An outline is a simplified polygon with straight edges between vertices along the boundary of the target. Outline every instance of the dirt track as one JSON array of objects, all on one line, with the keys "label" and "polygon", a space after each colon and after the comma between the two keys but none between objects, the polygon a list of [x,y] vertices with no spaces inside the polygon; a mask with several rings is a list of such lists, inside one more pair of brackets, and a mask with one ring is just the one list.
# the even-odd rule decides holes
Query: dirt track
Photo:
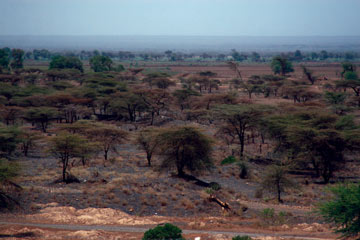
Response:
[{"label": "dirt track", "polygon": [[[13,225],[27,227],[32,227],[48,229],[78,231],[95,231],[118,232],[142,233],[149,229],[149,227],[139,226],[122,226],[100,225],[78,225],[70,224],[72,225],[58,224],[29,223],[4,222],[0,222],[0,225],[4,225],[13,226]],[[234,236],[239,235],[247,235],[251,237],[257,238],[268,237],[274,237],[280,239],[291,239],[314,240],[324,240],[330,238],[318,238],[287,234],[266,234],[262,233],[240,232],[223,231],[195,230],[183,230],[183,234],[197,234],[220,235]]]}]

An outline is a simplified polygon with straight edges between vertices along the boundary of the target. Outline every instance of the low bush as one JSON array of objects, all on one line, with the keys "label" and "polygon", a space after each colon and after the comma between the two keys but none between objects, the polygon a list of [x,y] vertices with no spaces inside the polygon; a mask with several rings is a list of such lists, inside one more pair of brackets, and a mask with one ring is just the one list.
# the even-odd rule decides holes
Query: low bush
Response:
[{"label": "low bush", "polygon": [[252,240],[252,238],[248,236],[236,236],[231,239],[233,240]]},{"label": "low bush", "polygon": [[241,179],[245,179],[248,178],[249,174],[249,169],[248,165],[244,162],[242,161],[238,163],[239,169],[240,167],[240,172],[239,176]]},{"label": "low bush", "polygon": [[225,165],[234,163],[238,160],[233,156],[228,156],[228,157],[223,160],[222,159],[221,165]]},{"label": "low bush", "polygon": [[280,225],[285,223],[289,214],[286,212],[284,212],[282,211],[277,214],[276,214],[274,209],[272,208],[265,208],[261,213],[260,211],[261,224],[265,226],[270,225]]},{"label": "low bush", "polygon": [[166,223],[165,225],[161,226],[160,225],[152,229],[150,229],[144,233],[144,235],[143,240],[186,240],[181,236],[182,230],[176,226],[172,225],[173,224]]}]

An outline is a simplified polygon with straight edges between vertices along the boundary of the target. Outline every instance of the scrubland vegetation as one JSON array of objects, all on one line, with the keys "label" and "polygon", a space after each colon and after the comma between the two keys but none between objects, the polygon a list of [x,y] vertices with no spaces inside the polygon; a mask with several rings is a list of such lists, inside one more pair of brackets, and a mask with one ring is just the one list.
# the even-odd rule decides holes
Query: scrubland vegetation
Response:
[{"label": "scrubland vegetation", "polygon": [[[62,206],[110,208],[120,209],[131,214],[143,216],[155,215],[172,216],[235,216],[245,219],[257,219],[254,224],[264,227],[275,224],[323,221],[319,215],[309,216],[298,207],[313,207],[329,199],[325,185],[341,182],[358,182],[360,139],[360,83],[356,62],[348,62],[359,57],[354,53],[289,53],[276,56],[262,56],[256,52],[246,55],[233,50],[228,56],[201,56],[202,59],[216,58],[218,69],[211,64],[192,71],[175,71],[164,62],[176,62],[190,57],[169,51],[159,55],[135,55],[127,52],[113,53],[85,52],[56,55],[45,50],[25,51],[5,48],[0,50],[0,207],[32,213],[37,211],[37,204],[57,203]],[[340,232],[347,236],[355,236],[359,230],[358,206],[352,205],[350,216],[342,211],[342,207],[359,200],[359,184],[334,189],[335,201],[321,204],[320,211],[327,221],[335,222]],[[146,61],[167,60],[158,64],[167,71],[158,71],[159,67],[147,67]],[[262,71],[244,73],[247,64],[252,64]],[[328,58],[336,59],[342,63],[325,62]],[[285,213],[277,206],[288,206]],[[269,204],[274,208],[259,207]],[[144,67],[136,61],[141,58]],[[341,214],[348,216],[345,222]],[[344,200],[336,202],[336,197]]]}]

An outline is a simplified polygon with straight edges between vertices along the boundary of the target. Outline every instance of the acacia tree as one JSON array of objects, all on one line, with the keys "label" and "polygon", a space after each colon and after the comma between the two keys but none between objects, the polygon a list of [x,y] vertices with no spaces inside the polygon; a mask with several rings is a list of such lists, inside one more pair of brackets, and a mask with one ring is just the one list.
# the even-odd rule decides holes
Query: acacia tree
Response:
[{"label": "acacia tree", "polygon": [[331,195],[330,199],[320,204],[318,208],[318,212],[323,216],[326,222],[334,224],[336,227],[336,232],[341,233],[343,238],[355,237],[359,237],[360,227],[360,184],[342,184],[330,188]]},{"label": "acacia tree", "polygon": [[225,93],[221,94],[218,94],[204,95],[196,98],[196,101],[193,101],[192,108],[198,109],[205,108],[206,110],[210,110],[214,105],[225,104],[234,104],[238,103],[238,99],[237,99],[236,95],[235,95],[231,93]]},{"label": "acacia tree", "polygon": [[77,69],[82,72],[84,71],[82,62],[81,61],[79,58],[70,56],[56,56],[54,57],[53,57],[49,65],[49,69]]},{"label": "acacia tree", "polygon": [[238,139],[240,146],[240,156],[243,157],[244,150],[246,131],[256,127],[258,120],[260,120],[262,114],[268,109],[264,106],[260,105],[243,104],[241,105],[222,105],[218,106],[215,110],[216,115],[219,120],[224,122],[221,131],[226,134],[231,136],[235,133]]},{"label": "acacia tree", "polygon": [[11,50],[8,48],[1,48],[0,51],[0,73],[4,70],[8,70],[8,67],[10,62],[10,58]]},{"label": "acacia tree", "polygon": [[24,119],[25,119],[33,124],[35,123],[40,124],[41,128],[44,133],[46,132],[50,122],[58,117],[58,113],[55,108],[45,107],[38,107],[36,108],[31,108],[25,112],[25,114]]},{"label": "acacia tree", "polygon": [[306,67],[304,66],[302,66],[302,69],[305,76],[308,81],[310,81],[311,85],[313,85],[317,79],[317,78],[313,73],[313,71],[312,71]]},{"label": "acacia tree", "polygon": [[345,73],[350,72],[356,72],[356,65],[352,63],[348,62],[346,62],[342,63],[343,72],[342,70],[341,75],[343,78],[345,74]]},{"label": "acacia tree", "polygon": [[154,85],[155,85],[159,88],[163,89],[167,89],[169,86],[174,85],[176,84],[170,80],[170,75],[166,73],[154,72],[156,73],[151,73],[147,74],[145,78],[144,77],[143,82],[147,83],[149,86],[151,90]]},{"label": "acacia tree", "polygon": [[174,96],[177,103],[180,107],[180,108],[182,112],[185,108],[189,108],[190,103],[189,100],[192,96],[199,96],[200,94],[192,90],[188,89],[183,89],[179,90],[175,90],[173,93],[173,97]]},{"label": "acacia tree", "polygon": [[242,80],[242,75],[240,69],[239,64],[235,62],[230,61],[226,63],[228,64],[228,65],[231,70],[235,72],[238,79],[240,79],[241,82]]},{"label": "acacia tree", "polygon": [[41,135],[35,132],[25,128],[22,128],[20,135],[21,141],[21,149],[25,157],[27,157],[30,150],[34,148],[35,148],[37,139],[38,140],[41,139]]},{"label": "acacia tree", "polygon": [[4,126],[0,123],[0,157],[3,157],[8,158],[16,149],[21,140],[20,137],[20,130],[15,127],[10,127]]},{"label": "acacia tree", "polygon": [[324,95],[324,97],[327,103],[331,105],[331,108],[334,112],[335,113],[339,115],[343,115],[346,111],[349,111],[349,108],[345,105],[344,104],[347,97],[348,96],[344,93],[340,92],[332,92],[326,91]]},{"label": "acacia tree", "polygon": [[146,108],[146,104],[141,96],[133,92],[120,92],[122,93],[114,94],[113,96],[112,103],[111,101],[110,107],[113,113],[120,119],[120,118],[124,118],[130,120],[131,122],[135,122],[137,118],[138,115]]},{"label": "acacia tree", "polygon": [[339,118],[335,115],[318,110],[299,111],[294,113],[282,114],[270,117],[267,124],[270,136],[276,140],[278,145],[276,146],[275,151],[285,154],[291,163],[298,167],[303,168],[310,164],[312,165],[315,173],[318,177],[322,177],[325,183],[328,183],[336,170],[345,163],[344,158],[344,151],[348,148],[346,140],[343,133],[336,129],[336,124]]},{"label": "acacia tree", "polygon": [[94,72],[99,72],[110,71],[112,70],[112,66],[113,62],[108,56],[104,56],[98,55],[99,56],[95,56],[90,59],[90,65],[92,70],[93,68]]},{"label": "acacia tree", "polygon": [[254,75],[249,78],[249,79],[246,83],[244,82],[241,83],[240,86],[245,92],[247,92],[250,99],[252,98],[252,94],[254,94],[263,93],[265,88],[264,83],[265,83],[261,78],[260,76]]},{"label": "acacia tree", "polygon": [[294,188],[294,182],[290,180],[290,179],[287,175],[286,167],[282,166],[275,165],[268,168],[263,179],[261,183],[262,189],[276,194],[278,202],[281,203],[283,202],[281,198],[281,194],[288,188]]},{"label": "acacia tree", "polygon": [[19,173],[19,165],[13,162],[8,161],[7,159],[1,158],[0,159],[0,209],[12,209],[14,205],[19,205],[18,201],[11,197],[11,193],[9,193],[9,187],[21,188],[20,186],[13,182],[13,180]]},{"label": "acacia tree", "polygon": [[169,104],[171,100],[171,98],[170,94],[166,91],[162,89],[153,89],[149,90],[139,90],[134,92],[141,97],[143,101],[146,106],[146,109],[149,113],[150,111],[151,119],[150,125],[153,125],[155,117],[155,115],[159,116],[161,111],[162,110],[166,109]]},{"label": "acacia tree", "polygon": [[126,139],[128,134],[124,131],[118,128],[111,125],[108,125],[99,123],[95,123],[87,130],[86,130],[85,134],[89,136],[89,138],[98,142],[103,152],[104,160],[104,167],[109,156],[108,155],[110,150],[117,152],[116,148],[118,144],[120,144]]},{"label": "acacia tree", "polygon": [[339,88],[345,88],[343,89],[349,88],[353,90],[356,96],[360,96],[360,80],[356,72],[348,71],[346,73],[345,71],[344,77],[345,79],[336,82],[336,86]]},{"label": "acacia tree", "polygon": [[11,122],[13,126],[14,125],[17,119],[21,116],[23,109],[19,107],[15,106],[5,106],[1,107],[0,105],[0,116],[6,125],[9,125]]},{"label": "acacia tree", "polygon": [[79,157],[81,156],[83,152],[82,148],[86,143],[86,139],[78,134],[60,133],[59,135],[52,138],[51,141],[50,151],[55,157],[59,158],[59,159],[62,164],[62,180],[63,182],[67,182],[68,178],[67,178],[69,174],[68,174],[67,170],[69,165],[70,160],[75,157]]},{"label": "acacia tree", "polygon": [[285,76],[287,73],[294,72],[294,70],[292,64],[289,60],[284,57],[278,56],[277,56],[272,59],[271,66],[272,69],[275,74],[280,74],[283,76]]},{"label": "acacia tree", "polygon": [[199,130],[193,127],[184,126],[165,130],[159,135],[159,150],[158,154],[163,158],[161,165],[161,168],[166,169],[176,168],[179,177],[186,177],[185,169],[195,173],[212,167],[212,160],[210,155],[212,150],[212,141],[209,137],[205,135]]},{"label": "acacia tree", "polygon": [[21,49],[12,49],[11,53],[11,57],[12,59],[10,65],[12,69],[16,69],[23,68],[23,63],[24,51]]},{"label": "acacia tree", "polygon": [[151,165],[151,160],[153,155],[154,155],[158,148],[160,143],[160,139],[159,136],[160,132],[158,129],[152,128],[148,128],[139,132],[139,133],[136,139],[136,143],[138,143],[142,149],[146,152],[146,156],[149,168]]}]

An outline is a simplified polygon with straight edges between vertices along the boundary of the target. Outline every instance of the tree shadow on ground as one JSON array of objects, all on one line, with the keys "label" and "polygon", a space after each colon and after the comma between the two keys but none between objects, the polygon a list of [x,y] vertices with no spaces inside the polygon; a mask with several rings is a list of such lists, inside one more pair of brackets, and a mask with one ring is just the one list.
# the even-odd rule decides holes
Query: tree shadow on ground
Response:
[{"label": "tree shadow on ground", "polygon": [[9,234],[0,234],[0,238],[11,238],[9,237],[16,238],[21,238],[34,237],[36,236],[35,233],[31,232],[23,232],[25,233]]}]

